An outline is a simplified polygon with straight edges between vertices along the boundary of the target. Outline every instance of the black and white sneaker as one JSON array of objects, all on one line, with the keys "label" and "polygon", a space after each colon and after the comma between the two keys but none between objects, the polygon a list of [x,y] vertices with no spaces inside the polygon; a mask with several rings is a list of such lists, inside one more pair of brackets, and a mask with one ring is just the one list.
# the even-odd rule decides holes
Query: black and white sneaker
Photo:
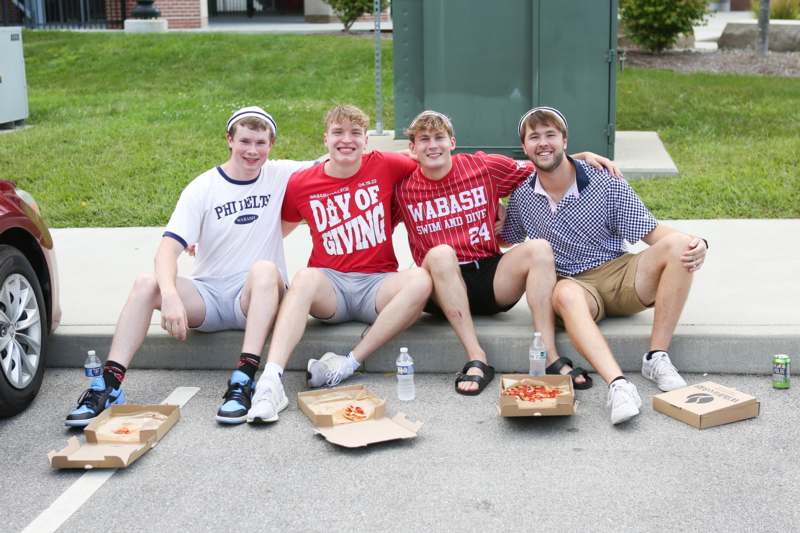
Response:
[{"label": "black and white sneaker", "polygon": [[247,414],[251,406],[251,402],[254,390],[254,384],[247,374],[236,369],[232,375],[225,393],[223,397],[224,401],[218,410],[216,417],[217,421],[224,424],[240,424],[246,421]]}]

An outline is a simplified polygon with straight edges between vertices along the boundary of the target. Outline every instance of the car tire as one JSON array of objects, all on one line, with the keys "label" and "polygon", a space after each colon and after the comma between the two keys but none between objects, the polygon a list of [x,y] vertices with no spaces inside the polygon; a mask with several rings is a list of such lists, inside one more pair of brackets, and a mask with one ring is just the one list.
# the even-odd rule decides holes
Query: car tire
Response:
[{"label": "car tire", "polygon": [[0,244],[0,416],[5,417],[15,415],[27,407],[33,400],[40,388],[46,363],[46,353],[48,329],[48,317],[44,299],[38,278],[26,257],[14,247]]}]

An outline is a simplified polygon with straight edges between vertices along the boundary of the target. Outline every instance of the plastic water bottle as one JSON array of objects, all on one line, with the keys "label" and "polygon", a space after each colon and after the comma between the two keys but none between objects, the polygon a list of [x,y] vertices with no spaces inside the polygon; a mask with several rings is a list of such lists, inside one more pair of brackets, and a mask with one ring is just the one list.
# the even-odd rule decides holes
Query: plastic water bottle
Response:
[{"label": "plastic water bottle", "polygon": [[87,354],[84,365],[85,376],[92,379],[98,376],[102,376],[102,364],[100,360],[96,355],[96,352],[93,350],[89,350]]},{"label": "plastic water bottle", "polygon": [[414,371],[414,362],[406,347],[401,347],[400,352],[396,361],[397,371],[397,395],[399,400],[404,401],[409,401],[414,400],[415,396]]},{"label": "plastic water bottle", "polygon": [[545,375],[547,352],[542,336],[541,332],[535,332],[533,340],[529,349],[529,374],[535,376]]}]

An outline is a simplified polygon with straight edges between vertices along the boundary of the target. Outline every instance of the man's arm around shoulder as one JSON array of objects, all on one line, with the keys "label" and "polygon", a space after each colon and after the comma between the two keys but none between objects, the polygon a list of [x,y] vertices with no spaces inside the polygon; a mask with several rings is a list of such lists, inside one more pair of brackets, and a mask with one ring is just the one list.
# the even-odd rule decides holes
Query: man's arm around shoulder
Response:
[{"label": "man's arm around shoulder", "polygon": [[187,314],[183,303],[179,296],[176,284],[177,274],[177,260],[180,254],[184,249],[183,245],[173,238],[169,237],[163,237],[159,245],[155,258],[155,273],[161,296],[161,327],[177,340],[185,340],[188,328]]}]

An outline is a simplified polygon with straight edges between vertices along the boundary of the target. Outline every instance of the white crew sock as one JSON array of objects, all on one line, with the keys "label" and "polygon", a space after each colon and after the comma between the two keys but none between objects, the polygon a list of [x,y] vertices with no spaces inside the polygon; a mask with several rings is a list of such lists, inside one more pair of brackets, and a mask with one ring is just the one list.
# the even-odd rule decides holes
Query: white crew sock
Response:
[{"label": "white crew sock", "polygon": [[361,364],[355,357],[352,351],[351,350],[347,356],[347,360],[350,364],[353,373],[354,372],[361,366]]},{"label": "white crew sock", "polygon": [[284,368],[277,364],[272,362],[267,362],[264,369],[264,374],[276,376],[280,380],[282,380],[283,372],[284,372]]}]

